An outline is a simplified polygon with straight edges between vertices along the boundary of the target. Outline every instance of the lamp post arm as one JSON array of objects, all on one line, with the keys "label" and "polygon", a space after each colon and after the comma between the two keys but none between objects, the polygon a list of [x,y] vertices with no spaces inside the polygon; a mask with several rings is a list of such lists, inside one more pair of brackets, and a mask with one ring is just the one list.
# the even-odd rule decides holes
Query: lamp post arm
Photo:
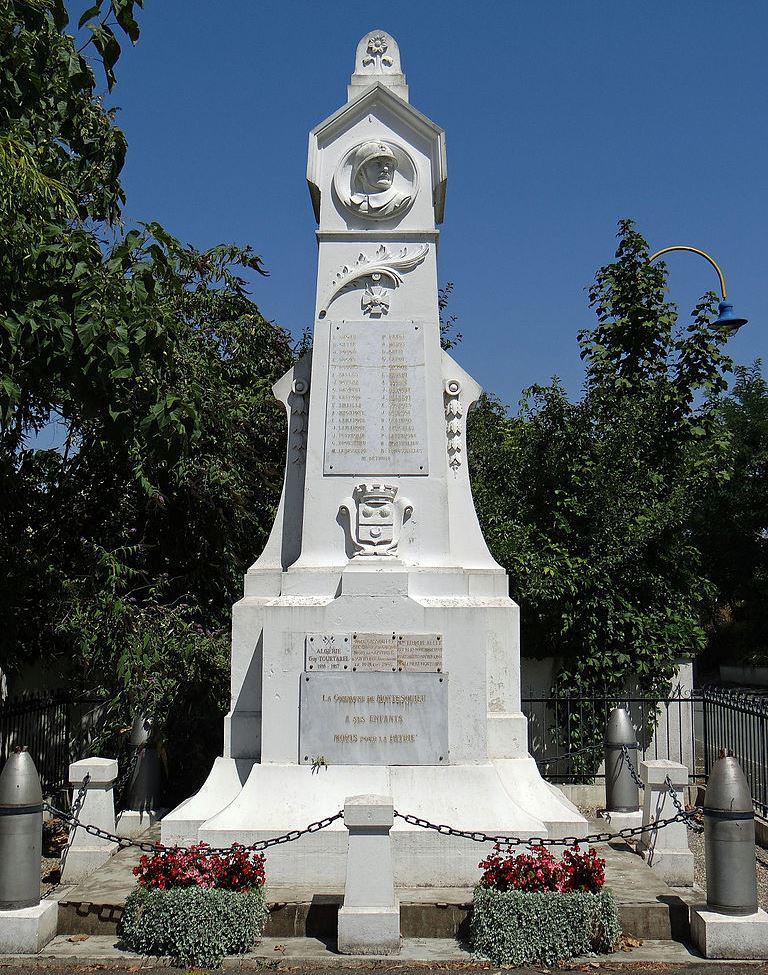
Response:
[{"label": "lamp post arm", "polygon": [[712,266],[715,270],[719,279],[722,301],[724,302],[726,298],[726,288],[724,276],[722,270],[713,258],[708,254],[702,250],[688,245],[674,245],[663,248],[651,255],[648,260],[649,264],[662,255],[672,251],[689,251],[697,254],[705,258]]}]

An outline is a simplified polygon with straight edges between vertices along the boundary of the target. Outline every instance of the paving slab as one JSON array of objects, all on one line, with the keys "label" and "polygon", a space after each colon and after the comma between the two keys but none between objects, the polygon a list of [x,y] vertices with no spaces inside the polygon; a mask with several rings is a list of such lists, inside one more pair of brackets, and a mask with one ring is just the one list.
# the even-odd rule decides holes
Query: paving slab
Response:
[{"label": "paving slab", "polygon": [[[224,959],[223,969],[255,969],[267,967],[281,969],[360,968],[371,967],[381,970],[388,968],[401,970],[410,965],[423,969],[431,966],[450,969],[500,969],[488,961],[471,953],[468,948],[452,939],[427,938],[421,939],[403,939],[401,952],[396,956],[337,955],[334,943],[312,938],[264,939],[252,952]],[[119,968],[136,971],[138,967],[160,967],[172,964],[169,958],[151,958],[118,948],[119,942],[113,935],[84,937],[58,936],[38,956],[0,955],[0,966],[48,968],[65,967],[71,971],[73,966]],[[701,969],[707,966],[754,971],[767,967],[761,962],[748,963],[716,962],[702,958],[686,945],[674,942],[650,940],[628,951],[574,959],[565,965],[565,969],[581,966],[611,970],[652,968],[656,971],[681,966]],[[542,966],[535,966],[535,971],[542,972]]]}]

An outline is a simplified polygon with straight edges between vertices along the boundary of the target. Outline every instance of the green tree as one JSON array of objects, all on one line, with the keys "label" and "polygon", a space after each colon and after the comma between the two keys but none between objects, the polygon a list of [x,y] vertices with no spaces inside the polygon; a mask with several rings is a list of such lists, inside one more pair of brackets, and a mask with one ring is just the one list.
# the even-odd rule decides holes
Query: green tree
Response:
[{"label": "green tree", "polygon": [[[266,538],[278,498],[283,464],[284,420],[269,387],[292,363],[289,336],[263,318],[247,291],[246,272],[267,273],[251,248],[224,244],[203,251],[181,243],[155,221],[126,230],[120,221],[124,197],[120,176],[126,152],[126,140],[100,96],[92,59],[111,90],[120,51],[118,37],[138,39],[137,0],[101,0],[83,12],[74,38],[63,0],[5,0],[0,6],[0,492],[0,592],[5,630],[0,665],[6,671],[32,660],[43,660],[69,684],[108,689],[113,703],[114,729],[130,722],[132,710],[142,707],[188,722],[214,755],[226,698],[229,608],[240,592],[242,572]],[[61,433],[60,449],[37,450],[36,436],[56,424]]]},{"label": "green tree", "polygon": [[[518,415],[509,418],[499,404],[486,399],[470,419],[470,460],[481,522],[495,556],[508,569],[512,595],[522,604],[523,652],[529,656],[553,656],[561,663],[556,681],[559,695],[621,689],[632,682],[650,696],[663,696],[677,658],[701,651],[706,639],[701,613],[713,590],[691,533],[692,520],[705,495],[727,475],[727,437],[714,418],[714,405],[725,387],[730,363],[723,349],[728,334],[712,321],[712,296],[704,297],[687,328],[678,326],[674,308],[665,300],[665,265],[648,265],[648,246],[629,220],[620,222],[616,260],[598,271],[589,295],[598,323],[579,334],[579,347],[587,369],[583,397],[572,403],[559,382],[526,390]],[[567,745],[594,737],[594,727],[566,729]]]},{"label": "green tree", "polygon": [[716,414],[722,437],[728,441],[727,478],[711,485],[693,522],[694,537],[716,590],[707,619],[710,637],[707,663],[734,662],[768,666],[768,387],[758,359],[751,367],[738,366],[735,370],[736,380],[731,394],[723,399]]}]

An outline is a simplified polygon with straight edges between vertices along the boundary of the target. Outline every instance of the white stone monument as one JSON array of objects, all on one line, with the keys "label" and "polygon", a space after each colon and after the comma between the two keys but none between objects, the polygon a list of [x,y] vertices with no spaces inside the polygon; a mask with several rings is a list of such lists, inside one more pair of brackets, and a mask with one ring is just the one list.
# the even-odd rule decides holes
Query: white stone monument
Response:
[{"label": "white stone monument", "polygon": [[[509,596],[507,575],[488,552],[474,509],[466,460],[466,416],[482,389],[440,346],[436,257],[447,184],[444,131],[410,105],[397,44],[387,32],[374,29],[359,42],[347,103],[310,132],[307,178],[316,218],[319,251],[313,348],[273,388],[288,413],[287,459],[282,499],[267,547],[246,575],[244,597],[233,609],[231,709],[225,720],[225,750],[202,789],[162,820],[163,842],[250,843],[337,813],[351,794],[391,795],[397,811],[468,830],[542,837],[578,833],[586,822],[560,792],[543,781],[527,751],[526,719],[520,711],[519,609]],[[392,835],[397,885],[472,885],[485,846],[408,825],[396,817]],[[270,883],[344,885],[347,831],[340,823],[269,851]]]}]

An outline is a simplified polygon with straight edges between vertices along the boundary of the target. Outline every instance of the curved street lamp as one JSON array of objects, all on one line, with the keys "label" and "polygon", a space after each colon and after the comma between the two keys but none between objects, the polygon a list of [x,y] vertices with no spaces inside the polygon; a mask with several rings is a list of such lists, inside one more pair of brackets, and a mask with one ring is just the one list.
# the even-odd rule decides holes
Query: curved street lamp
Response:
[{"label": "curved street lamp", "polygon": [[690,251],[703,257],[712,265],[718,276],[721,294],[721,300],[718,307],[719,315],[715,322],[728,328],[734,332],[747,323],[747,319],[736,316],[733,311],[733,304],[727,301],[725,281],[722,270],[712,257],[702,250],[688,245],[673,245],[661,249],[650,256],[648,260],[649,264],[662,255],[674,251]]}]

